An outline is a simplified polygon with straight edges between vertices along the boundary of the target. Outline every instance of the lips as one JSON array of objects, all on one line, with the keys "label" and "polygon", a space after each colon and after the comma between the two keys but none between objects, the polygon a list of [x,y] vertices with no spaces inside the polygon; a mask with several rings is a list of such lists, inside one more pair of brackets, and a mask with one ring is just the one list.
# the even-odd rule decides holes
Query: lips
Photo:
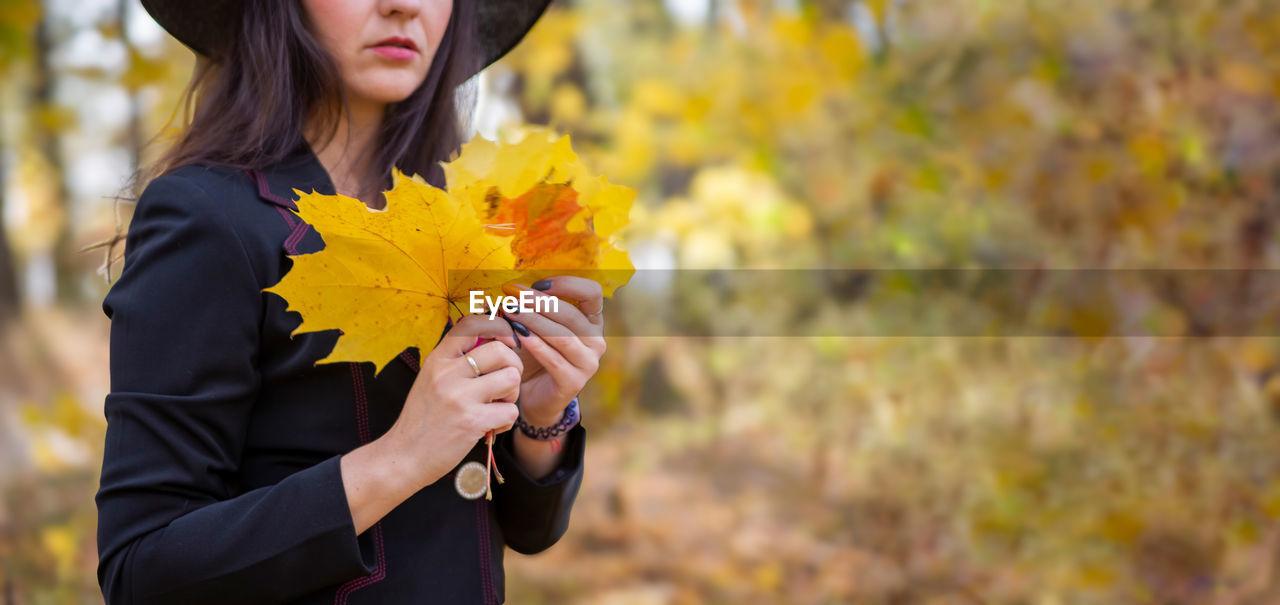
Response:
[{"label": "lips", "polygon": [[416,45],[411,38],[400,36],[390,37],[378,42],[370,47],[371,50],[386,59],[399,62],[408,62],[413,60],[418,54],[418,50]]},{"label": "lips", "polygon": [[382,40],[371,46],[377,48],[381,47],[406,49],[412,51],[417,52],[418,48],[412,39],[401,36],[394,36]]}]

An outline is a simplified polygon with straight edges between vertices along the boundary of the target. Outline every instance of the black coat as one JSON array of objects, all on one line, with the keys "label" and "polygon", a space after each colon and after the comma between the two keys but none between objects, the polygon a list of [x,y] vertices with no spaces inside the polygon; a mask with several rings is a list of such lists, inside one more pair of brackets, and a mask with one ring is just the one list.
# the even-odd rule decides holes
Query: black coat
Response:
[{"label": "black coat", "polygon": [[[260,291],[277,283],[293,262],[285,254],[313,252],[323,247],[321,236],[291,213],[293,189],[334,194],[330,177],[305,144],[286,161],[256,174],[210,166],[184,167],[151,182],[140,197],[127,235],[124,270],[105,298],[102,309],[111,319],[111,391],[104,404],[108,424],[98,504],[99,580],[108,603],[296,602],[301,603],[499,603],[504,601],[503,545],[527,555],[547,549],[565,533],[583,475],[584,429],[578,425],[566,436],[564,464],[541,482],[530,477],[515,463],[511,431],[498,435],[494,458],[507,483],[494,483],[493,499],[466,500],[455,491],[452,473],[417,493],[360,536],[356,536],[339,469],[340,456],[384,433],[395,421],[417,372],[418,351],[409,348],[375,377],[372,363],[316,364],[336,343],[337,330],[290,335],[302,320],[278,295]],[[486,450],[482,439],[465,459],[484,462]]]}]

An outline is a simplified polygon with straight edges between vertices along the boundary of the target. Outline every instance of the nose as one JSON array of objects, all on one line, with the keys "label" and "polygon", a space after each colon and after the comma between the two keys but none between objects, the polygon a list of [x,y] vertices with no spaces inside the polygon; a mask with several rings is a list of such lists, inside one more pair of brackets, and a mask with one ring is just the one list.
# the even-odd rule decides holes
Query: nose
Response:
[{"label": "nose", "polygon": [[422,0],[382,0],[380,3],[380,11],[383,15],[388,17],[399,16],[409,18],[415,18],[421,10],[422,6]]}]

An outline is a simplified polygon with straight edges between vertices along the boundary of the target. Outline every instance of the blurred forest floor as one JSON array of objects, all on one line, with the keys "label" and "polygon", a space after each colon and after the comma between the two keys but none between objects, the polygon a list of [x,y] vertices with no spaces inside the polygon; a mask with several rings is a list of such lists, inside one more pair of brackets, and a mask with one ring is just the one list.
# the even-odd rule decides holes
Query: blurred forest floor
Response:
[{"label": "blurred forest floor", "polygon": [[[600,383],[620,367],[636,379],[654,371],[685,396],[673,402],[665,391],[637,396],[637,408],[621,410],[587,403],[585,424],[590,429],[586,475],[569,531],[558,545],[534,557],[507,551],[508,593],[518,603],[1271,603],[1280,598],[1280,535],[1273,520],[1280,511],[1280,486],[1271,470],[1280,456],[1272,398],[1248,382],[1231,385],[1229,368],[1271,339],[1228,340],[1015,338],[712,339],[615,338]],[[2,594],[17,603],[96,602],[93,495],[100,458],[102,385],[107,384],[107,321],[90,312],[33,310],[4,342],[34,345],[9,351],[0,429],[5,432],[4,497],[0,501],[0,554],[6,578]],[[731,391],[718,399],[697,383],[712,368],[734,368],[727,355],[769,368],[771,376],[791,375],[802,385],[843,385],[843,402],[815,399],[808,387]],[[1091,387],[1114,393],[1141,388],[1142,401],[1089,401]],[[812,366],[798,351],[826,350],[829,360]]]},{"label": "blurred forest floor", "polygon": [[[843,369],[825,368],[821,377],[760,355],[761,365],[775,373],[796,372],[802,381],[870,381],[863,398],[847,398],[842,412],[822,412],[834,402],[810,399],[802,392],[733,396],[720,411],[694,409],[621,423],[591,443],[586,482],[569,536],[542,557],[509,556],[514,594],[546,596],[545,603],[1274,603],[1280,598],[1280,530],[1274,522],[1280,501],[1273,461],[1280,452],[1276,419],[1262,393],[1244,383],[1231,387],[1211,379],[1241,342],[1081,342],[1070,339],[839,339]],[[1090,400],[1088,383],[1103,383],[1109,389],[1140,376],[1149,397],[1126,402]],[[778,359],[814,345],[794,339],[735,339],[712,347],[778,349]],[[696,351],[699,343],[676,339],[661,346]],[[1203,368],[1181,377],[1172,370],[1189,360]],[[1079,366],[1062,373],[1064,356],[1073,350]],[[1115,367],[1116,354],[1126,355],[1131,367]]]}]

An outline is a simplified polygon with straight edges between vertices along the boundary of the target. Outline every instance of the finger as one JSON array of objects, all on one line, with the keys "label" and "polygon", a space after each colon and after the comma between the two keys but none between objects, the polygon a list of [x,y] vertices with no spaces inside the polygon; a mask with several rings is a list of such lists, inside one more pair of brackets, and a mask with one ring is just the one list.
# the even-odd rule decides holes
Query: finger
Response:
[{"label": "finger", "polygon": [[[505,367],[514,367],[519,371],[523,372],[523,363],[519,356],[506,344],[496,341],[489,341],[465,353],[475,361],[480,375],[486,374]],[[458,367],[460,372],[468,377],[476,377],[476,368],[472,368],[465,358],[461,357],[451,362]]]},{"label": "finger", "polygon": [[598,312],[603,308],[603,295],[601,285],[596,281],[576,276],[565,275],[552,277],[535,282],[533,289],[569,300],[586,314]]},{"label": "finger", "polygon": [[[519,357],[523,365],[523,370],[526,380],[537,373],[541,368],[535,359],[521,346],[516,349],[517,356]],[[517,338],[523,338],[518,335]]]},{"label": "finger", "polygon": [[[558,297],[541,293],[523,286],[512,285],[511,290],[518,292],[522,289],[533,293],[539,302],[535,306],[537,312],[565,326],[575,334],[582,336],[589,336],[601,334],[603,330],[602,323],[602,317],[598,316],[598,324],[585,316],[581,309]],[[509,315],[517,320],[529,313],[523,312]]]},{"label": "finger", "polygon": [[513,402],[503,402],[499,403],[490,403],[481,405],[477,413],[480,418],[480,422],[485,431],[492,430],[498,433],[505,432],[513,427],[519,413],[519,407]]},{"label": "finger", "polygon": [[529,286],[514,283],[504,284],[503,288],[504,292],[510,295],[518,295],[520,291],[512,286],[528,289],[548,295],[556,296],[574,306],[585,315],[596,314],[604,310],[604,302],[602,288],[598,282],[580,277],[567,275],[553,277],[541,280]]},{"label": "finger", "polygon": [[516,347],[512,330],[509,324],[504,320],[496,318],[491,320],[488,316],[474,315],[467,315],[458,320],[441,341],[440,345],[434,350],[443,350],[442,354],[453,357],[461,357],[461,354],[474,348],[478,339],[485,338],[499,341],[511,347]]},{"label": "finger", "polygon": [[481,402],[515,402],[519,396],[521,373],[510,366],[483,375],[470,381],[469,388],[474,399]]},{"label": "finger", "polygon": [[[598,359],[598,354],[585,343],[583,337],[573,332],[566,326],[547,317],[542,313],[522,313],[511,318],[526,327],[531,333],[539,336],[549,343],[574,365],[581,368],[591,367]],[[530,339],[522,334],[522,343]],[[584,339],[591,339],[591,335]]]},{"label": "finger", "polygon": [[578,392],[598,367],[598,363],[590,362],[587,367],[580,367],[571,362],[558,350],[544,339],[536,335],[532,335],[524,340],[529,343],[527,350],[542,366],[544,370],[553,380],[558,390],[564,393]]}]

